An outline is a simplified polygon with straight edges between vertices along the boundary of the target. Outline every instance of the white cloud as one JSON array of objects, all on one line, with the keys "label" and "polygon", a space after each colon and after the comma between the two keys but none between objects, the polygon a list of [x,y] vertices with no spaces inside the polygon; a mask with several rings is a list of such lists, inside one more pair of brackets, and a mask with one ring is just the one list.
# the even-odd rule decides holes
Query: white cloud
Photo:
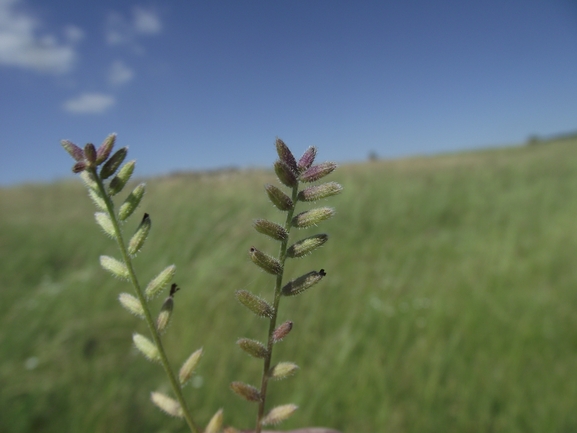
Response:
[{"label": "white cloud", "polygon": [[162,24],[159,16],[154,10],[141,7],[133,7],[131,16],[127,18],[123,15],[117,12],[111,12],[107,18],[105,28],[105,36],[106,40],[109,45],[129,45],[138,52],[142,52],[143,48],[138,45],[137,41],[141,35],[152,35],[160,33],[162,29]]},{"label": "white cloud", "polygon": [[100,114],[104,112],[115,104],[115,99],[113,96],[99,93],[84,93],[76,97],[68,100],[63,105],[63,107],[66,111],[77,114]]},{"label": "white cloud", "polygon": [[108,79],[110,83],[114,85],[118,85],[123,84],[129,81],[134,77],[134,73],[132,69],[125,65],[123,61],[118,60],[113,62],[109,70]]},{"label": "white cloud", "polygon": [[137,33],[146,34],[156,34],[161,32],[162,26],[160,20],[158,16],[155,12],[139,7],[135,7],[133,10],[133,18],[134,28]]},{"label": "white cloud", "polygon": [[59,74],[69,72],[72,68],[76,59],[75,45],[83,36],[82,30],[74,26],[67,26],[64,30],[64,41],[60,41],[52,34],[40,34],[42,23],[37,19],[28,13],[18,10],[17,5],[22,2],[18,0],[0,0],[0,66],[18,67],[44,73],[52,73]]}]

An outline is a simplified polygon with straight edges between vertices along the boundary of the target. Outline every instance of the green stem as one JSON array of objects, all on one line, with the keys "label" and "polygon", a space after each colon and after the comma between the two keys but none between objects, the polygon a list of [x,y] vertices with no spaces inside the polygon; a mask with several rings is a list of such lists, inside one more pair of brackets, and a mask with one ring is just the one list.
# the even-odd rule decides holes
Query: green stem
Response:
[{"label": "green stem", "polygon": [[173,390],[182,409],[184,417],[190,429],[194,433],[200,433],[201,431],[195,422],[185,400],[179,383],[170,365],[159,334],[156,329],[155,322],[149,309],[143,292],[136,276],[132,262],[123,239],[122,232],[114,211],[114,205],[111,198],[107,193],[101,178],[97,173],[95,168],[90,171],[97,183],[100,192],[106,204],[107,210],[115,231],[117,243],[121,253],[122,258],[128,269],[130,280],[133,286],[144,311],[145,319],[154,342],[159,351],[162,365],[170,381]]},{"label": "green stem", "polygon": [[[267,348],[267,355],[264,360],[264,364],[260,391],[261,399],[259,403],[255,433],[261,433],[262,427],[262,422],[264,415],[268,382],[274,344],[273,335],[276,325],[278,311],[281,295],[282,284],[284,272],[284,267],[289,236],[281,242],[278,259],[281,265],[282,271],[276,278],[275,291],[273,305],[273,313],[269,325]],[[288,211],[284,227],[288,234],[290,234],[291,224],[297,202],[298,192],[298,183],[293,187],[292,194],[293,207]]]}]

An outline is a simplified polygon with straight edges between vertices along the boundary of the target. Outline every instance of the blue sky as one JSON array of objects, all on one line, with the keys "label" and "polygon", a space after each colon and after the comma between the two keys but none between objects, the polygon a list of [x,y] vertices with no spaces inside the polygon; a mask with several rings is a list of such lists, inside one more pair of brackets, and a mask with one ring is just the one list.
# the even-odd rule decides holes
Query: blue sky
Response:
[{"label": "blue sky", "polygon": [[280,136],[298,155],[311,144],[320,147],[320,158],[343,162],[366,159],[370,151],[388,158],[522,142],[531,134],[546,135],[577,130],[577,4],[576,0],[366,1],[156,1],[0,0],[0,185],[56,180],[70,174],[71,160],[58,145],[61,139],[99,144],[110,132],[118,132],[118,145],[130,147],[129,157],[137,159],[137,174],[145,175],[233,166],[269,166],[275,158],[274,139]]}]

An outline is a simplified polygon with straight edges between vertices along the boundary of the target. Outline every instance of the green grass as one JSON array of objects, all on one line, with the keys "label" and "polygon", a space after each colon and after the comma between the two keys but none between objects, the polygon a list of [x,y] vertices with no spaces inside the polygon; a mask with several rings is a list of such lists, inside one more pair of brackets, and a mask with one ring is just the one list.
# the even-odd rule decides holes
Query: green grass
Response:
[{"label": "green grass", "polygon": [[[296,324],[290,336],[275,349],[275,359],[294,361],[302,367],[294,378],[271,385],[271,403],[297,403],[301,408],[283,428],[323,424],[349,433],[406,432],[577,432],[577,138],[540,145],[343,166],[330,177],[345,186],[344,192],[326,203],[337,208],[337,216],[316,230],[301,231],[302,237],[320,231],[330,233],[330,243],[305,260],[289,262],[288,277],[323,267],[328,276],[310,292],[282,302],[279,321],[290,319]],[[103,235],[93,219],[94,209],[80,180],[0,189],[0,432],[185,432],[185,424],[162,415],[149,401],[150,390],[169,390],[161,368],[144,360],[132,347],[131,332],[147,333],[143,322],[127,314],[117,301],[118,293],[129,290],[128,284],[112,279],[98,264],[99,254],[118,256],[114,243]],[[177,264],[175,315],[165,338],[169,354],[176,368],[194,350],[203,345],[205,354],[198,370],[203,382],[184,391],[203,424],[221,405],[225,410],[225,423],[248,429],[254,424],[255,408],[232,394],[227,385],[233,380],[258,381],[261,366],[237,348],[234,341],[241,336],[264,339],[267,325],[235,301],[234,290],[245,288],[270,299],[274,280],[251,263],[247,252],[251,245],[276,254],[276,244],[251,229],[252,219],[264,217],[280,222],[283,218],[267,200],[262,184],[273,181],[273,173],[255,171],[205,176],[178,176],[147,180],[148,191],[140,210],[150,213],[154,228],[135,265],[144,283],[169,263]],[[39,361],[35,369],[25,368],[34,356]],[[321,149],[321,156],[330,154],[330,149]],[[138,159],[138,148],[129,156]]]}]

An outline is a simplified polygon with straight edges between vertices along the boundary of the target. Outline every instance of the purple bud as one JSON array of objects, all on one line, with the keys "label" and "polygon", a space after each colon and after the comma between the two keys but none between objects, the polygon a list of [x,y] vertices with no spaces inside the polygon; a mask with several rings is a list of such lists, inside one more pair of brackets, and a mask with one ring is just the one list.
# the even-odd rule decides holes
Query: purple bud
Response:
[{"label": "purple bud", "polygon": [[297,164],[295,159],[292,153],[286,144],[282,140],[277,138],[276,141],[276,147],[280,160],[284,162],[293,172],[297,173]]},{"label": "purple bud", "polygon": [[89,164],[93,164],[96,160],[96,151],[95,146],[91,143],[87,143],[84,149],[84,153],[85,157]]},{"label": "purple bud", "polygon": [[305,172],[300,175],[300,181],[305,182],[313,182],[318,180],[326,176],[336,169],[337,165],[331,162],[325,162],[308,168]]},{"label": "purple bud", "polygon": [[72,171],[75,173],[79,173],[87,169],[87,165],[85,161],[79,161],[73,166]]},{"label": "purple bud", "polygon": [[97,151],[96,164],[99,165],[103,163],[103,162],[107,160],[112,150],[115,143],[116,134],[110,134],[99,147]]},{"label": "purple bud", "polygon": [[311,145],[304,153],[300,159],[298,163],[298,168],[299,172],[303,172],[311,167],[314,161],[317,151],[316,147],[312,146]]},{"label": "purple bud", "polygon": [[295,187],[298,183],[295,172],[282,160],[277,160],[274,165],[275,172],[280,181],[285,185],[289,187]]},{"label": "purple bud", "polygon": [[82,161],[84,158],[84,153],[82,149],[73,143],[67,140],[63,140],[62,139],[61,144],[68,153],[77,161]]},{"label": "purple bud", "polygon": [[294,204],[290,197],[289,197],[283,192],[278,188],[273,185],[268,184],[264,186],[269,198],[278,209],[282,211],[287,211],[293,208]]}]

